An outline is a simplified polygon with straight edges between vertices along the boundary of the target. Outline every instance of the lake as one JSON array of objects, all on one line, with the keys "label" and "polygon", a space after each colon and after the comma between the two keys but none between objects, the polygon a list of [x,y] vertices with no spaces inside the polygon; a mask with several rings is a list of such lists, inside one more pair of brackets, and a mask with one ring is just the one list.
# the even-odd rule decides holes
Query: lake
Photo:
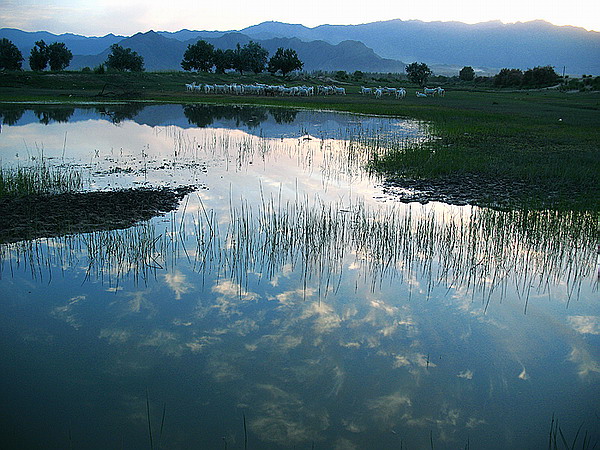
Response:
[{"label": "lake", "polygon": [[4,168],[43,163],[80,172],[86,191],[142,187],[194,186],[175,211],[129,228],[62,236],[0,245],[1,440],[4,448],[200,448],[449,449],[562,448],[563,443],[591,449],[600,439],[600,296],[598,292],[598,220],[596,214],[576,211],[504,211],[468,206],[400,201],[383,189],[383,180],[364,168],[373,154],[418,140],[433,139],[426,124],[405,120],[317,111],[241,106],[116,104],[1,106],[0,159]]}]

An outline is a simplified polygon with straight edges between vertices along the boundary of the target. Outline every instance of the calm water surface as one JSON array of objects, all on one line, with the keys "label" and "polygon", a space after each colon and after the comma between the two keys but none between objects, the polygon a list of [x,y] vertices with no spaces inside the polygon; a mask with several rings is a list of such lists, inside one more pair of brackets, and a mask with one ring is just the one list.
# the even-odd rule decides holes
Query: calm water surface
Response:
[{"label": "calm water surface", "polygon": [[429,138],[425,125],[408,121],[341,114],[252,107],[91,105],[87,107],[3,107],[0,154],[3,166],[35,164],[41,160],[81,171],[88,191],[138,186],[196,186],[176,211],[132,228],[5,245],[0,248],[0,340],[1,438],[4,448],[262,448],[392,449],[401,448],[548,448],[550,430],[558,425],[567,443],[592,447],[600,438],[600,313],[597,264],[598,217],[581,213],[498,211],[433,203],[425,205],[398,202],[382,193],[378,180],[363,171],[370,152],[383,152],[390,143]]}]

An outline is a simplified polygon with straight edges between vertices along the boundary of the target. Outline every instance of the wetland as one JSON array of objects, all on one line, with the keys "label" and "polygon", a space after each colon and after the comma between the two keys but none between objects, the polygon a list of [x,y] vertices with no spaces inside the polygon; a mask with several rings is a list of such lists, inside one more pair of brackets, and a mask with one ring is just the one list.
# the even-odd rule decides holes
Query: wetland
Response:
[{"label": "wetland", "polygon": [[[557,439],[590,449],[598,442],[600,393],[599,219],[597,205],[584,192],[567,208],[560,186],[550,197],[560,200],[554,208],[540,198],[544,183],[536,184],[533,197],[524,176],[518,184],[501,169],[467,174],[460,184],[455,173],[423,181],[421,169],[402,172],[380,169],[400,154],[410,157],[440,143],[439,128],[427,120],[257,105],[103,103],[94,105],[3,105],[0,144],[3,180],[20,180],[19,171],[41,173],[43,178],[69,179],[65,193],[54,183],[44,192],[24,192],[25,180],[0,200],[0,273],[2,353],[3,441],[13,448],[374,448],[515,448],[544,448]],[[447,135],[440,144],[468,148],[463,128]],[[583,186],[598,186],[582,167]],[[549,177],[572,178],[547,166]],[[427,170],[459,163],[442,159]]]}]

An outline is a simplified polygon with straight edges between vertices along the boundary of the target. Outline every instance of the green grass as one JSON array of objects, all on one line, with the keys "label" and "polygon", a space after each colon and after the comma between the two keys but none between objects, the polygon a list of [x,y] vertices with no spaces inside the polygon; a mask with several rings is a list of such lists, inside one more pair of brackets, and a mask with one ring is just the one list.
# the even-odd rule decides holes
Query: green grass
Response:
[{"label": "green grass", "polygon": [[[200,74],[179,72],[98,74],[74,72],[48,73],[11,72],[0,74],[0,98],[6,101],[60,101],[65,102],[131,100],[184,103],[248,104],[333,110],[411,118],[429,123],[431,132],[440,139],[410,147],[402,146],[397,151],[372,161],[371,168],[389,178],[410,177],[429,179],[444,177],[470,177],[474,175],[485,182],[520,183],[531,187],[521,202],[570,208],[600,209],[600,92],[565,93],[557,90],[517,91],[478,89],[460,84],[444,86],[447,94],[444,98],[418,98],[413,94],[419,87],[397,81],[389,86],[406,86],[408,93],[406,99],[364,97],[359,94],[361,84],[375,86],[382,82],[338,81],[323,77],[285,78],[268,75]],[[337,84],[346,88],[349,95],[305,98],[205,95],[185,91],[184,85],[193,81],[200,83],[263,83],[295,85]]]},{"label": "green grass", "polygon": [[53,194],[80,191],[83,186],[83,181],[80,173],[72,168],[57,166],[49,166],[43,160],[35,165],[29,166],[5,167],[0,167],[0,198],[10,196],[21,196],[37,194]]}]

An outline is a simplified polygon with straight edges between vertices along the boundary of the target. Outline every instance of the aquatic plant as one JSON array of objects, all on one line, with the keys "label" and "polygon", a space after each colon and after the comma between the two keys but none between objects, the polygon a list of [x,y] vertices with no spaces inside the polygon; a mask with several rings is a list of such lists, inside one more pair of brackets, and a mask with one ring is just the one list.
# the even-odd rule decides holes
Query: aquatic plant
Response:
[{"label": "aquatic plant", "polygon": [[[441,212],[419,205],[400,207],[370,208],[361,203],[351,205],[311,203],[306,199],[284,202],[264,200],[257,211],[243,201],[239,207],[231,207],[228,220],[220,217],[213,211],[204,210],[196,219],[199,267],[205,267],[207,260],[219,267],[222,275],[234,278],[242,285],[247,283],[247,273],[258,272],[269,278],[281,272],[286,263],[300,270],[305,286],[312,280],[324,295],[334,292],[347,265],[361,268],[363,280],[374,289],[384,280],[398,277],[406,283],[417,272],[427,283],[428,293],[436,286],[465,290],[481,297],[487,309],[494,293],[504,294],[510,284],[523,300],[525,313],[531,292],[547,293],[551,286],[564,284],[568,301],[578,295],[582,282],[594,272],[596,243],[599,237],[595,214],[589,212],[529,211],[500,211],[482,208],[447,209]],[[218,223],[227,224],[226,230],[221,234]]]},{"label": "aquatic plant", "polygon": [[[502,211],[473,207],[436,209],[428,206],[399,204],[371,207],[359,202],[352,204],[328,203],[306,198],[284,201],[279,198],[262,198],[260,205],[252,205],[243,200],[235,205],[232,199],[225,215],[207,207],[197,194],[198,207],[196,213],[171,213],[167,222],[148,221],[128,229],[96,232],[58,238],[19,242],[0,246],[0,273],[27,264],[35,277],[51,274],[52,267],[86,266],[86,276],[114,285],[127,276],[147,283],[152,275],[187,260],[196,272],[234,280],[245,289],[252,273],[269,280],[282,273],[286,265],[296,272],[305,288],[315,288],[320,296],[334,295],[351,265],[358,280],[375,291],[386,280],[398,279],[409,286],[415,276],[422,280],[429,296],[435,287],[460,290],[480,298],[486,309],[494,296],[503,297],[509,287],[516,290],[526,313],[531,293],[549,293],[552,289],[563,288],[567,302],[577,297],[584,281],[589,280],[597,287],[598,279],[594,279],[597,245],[600,235],[595,214],[590,212],[532,211]],[[195,225],[189,230],[185,224],[192,220]]]},{"label": "aquatic plant", "polygon": [[80,191],[83,187],[83,180],[81,172],[78,169],[71,166],[56,166],[50,165],[43,159],[32,166],[0,167],[0,197],[9,196],[22,196],[36,194],[53,194]]}]

